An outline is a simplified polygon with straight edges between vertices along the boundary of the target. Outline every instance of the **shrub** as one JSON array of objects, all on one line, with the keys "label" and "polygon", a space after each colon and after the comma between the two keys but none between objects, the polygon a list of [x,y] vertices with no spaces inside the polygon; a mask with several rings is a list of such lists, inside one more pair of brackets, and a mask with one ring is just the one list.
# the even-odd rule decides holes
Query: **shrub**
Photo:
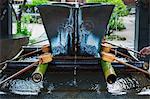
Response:
[{"label": "shrub", "polygon": [[17,33],[15,34],[25,36],[31,36],[31,31],[28,30],[27,26],[30,22],[31,16],[27,14],[28,15],[23,15],[21,19],[21,23],[20,21],[17,21],[16,25],[17,23]]},{"label": "shrub", "polygon": [[47,4],[48,2],[48,0],[32,0],[32,4],[35,5]]}]

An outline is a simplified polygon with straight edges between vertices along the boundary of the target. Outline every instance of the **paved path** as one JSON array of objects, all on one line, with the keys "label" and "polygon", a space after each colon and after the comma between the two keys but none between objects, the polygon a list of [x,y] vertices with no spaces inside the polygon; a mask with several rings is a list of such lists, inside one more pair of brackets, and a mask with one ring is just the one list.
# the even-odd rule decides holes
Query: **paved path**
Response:
[{"label": "paved path", "polygon": [[123,17],[123,21],[126,27],[126,29],[121,31],[115,31],[114,34],[124,37],[126,37],[126,40],[124,41],[110,41],[113,43],[117,43],[115,44],[126,46],[132,48],[134,48],[134,43],[135,29],[135,16],[133,15],[128,15],[130,16]]}]

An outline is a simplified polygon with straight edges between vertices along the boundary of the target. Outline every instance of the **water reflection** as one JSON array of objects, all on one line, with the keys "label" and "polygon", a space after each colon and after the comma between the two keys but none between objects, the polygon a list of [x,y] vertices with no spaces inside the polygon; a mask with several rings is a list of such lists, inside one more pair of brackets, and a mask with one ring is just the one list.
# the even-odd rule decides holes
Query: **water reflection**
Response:
[{"label": "water reflection", "polygon": [[57,34],[56,32],[57,36],[52,38],[51,39],[52,54],[55,55],[53,56],[62,54],[64,55],[68,54],[68,46],[72,47],[70,46],[73,46],[69,44],[72,44],[69,42],[72,42],[73,25],[73,11],[74,10],[70,9],[70,13],[66,22],[60,25],[57,30]]},{"label": "water reflection", "polygon": [[[56,36],[51,38],[51,41],[52,53],[54,56],[57,55],[68,55],[68,52],[72,51],[69,49],[76,45],[79,45],[80,47],[81,48],[76,48],[80,50],[80,54],[98,56],[98,51],[100,47],[99,44],[100,38],[93,33],[94,29],[94,23],[90,20],[83,20],[82,12],[80,8],[79,11],[80,12],[75,11],[72,9],[70,9],[70,12],[68,17],[66,21],[67,22],[61,23],[62,24],[58,27],[57,31]],[[71,41],[74,40],[73,42]]]}]

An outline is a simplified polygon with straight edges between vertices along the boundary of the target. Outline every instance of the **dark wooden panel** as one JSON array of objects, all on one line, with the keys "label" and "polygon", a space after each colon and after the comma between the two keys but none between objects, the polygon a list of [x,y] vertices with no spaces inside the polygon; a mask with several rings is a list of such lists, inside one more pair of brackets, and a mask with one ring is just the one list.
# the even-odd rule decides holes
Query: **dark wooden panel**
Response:
[{"label": "dark wooden panel", "polygon": [[12,17],[10,6],[8,4],[9,0],[0,0],[0,38],[6,38],[10,36],[11,36],[12,30],[12,18],[11,15]]}]

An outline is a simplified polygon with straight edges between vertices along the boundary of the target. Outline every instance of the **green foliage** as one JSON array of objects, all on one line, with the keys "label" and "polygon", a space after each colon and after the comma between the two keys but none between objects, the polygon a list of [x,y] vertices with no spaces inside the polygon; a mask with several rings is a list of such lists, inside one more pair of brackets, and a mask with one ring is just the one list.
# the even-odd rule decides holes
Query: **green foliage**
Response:
[{"label": "green foliage", "polygon": [[48,0],[32,0],[32,4],[35,5],[47,4],[48,2]]},{"label": "green foliage", "polygon": [[17,31],[16,35],[17,34],[21,32],[21,21],[17,20],[19,21],[16,22]]},{"label": "green foliage", "polygon": [[106,39],[106,40],[110,40],[111,41],[115,40],[120,41],[125,41],[126,39],[127,38],[116,35],[112,35],[108,36],[107,34]]},{"label": "green foliage", "polygon": [[30,39],[29,42],[30,46],[31,45],[37,42],[36,39]]},{"label": "green foliage", "polygon": [[114,4],[115,6],[114,13],[118,15],[119,16],[125,16],[129,14],[129,12],[126,6],[126,4],[125,6],[122,0],[87,0],[88,3],[105,3]]},{"label": "green foliage", "polygon": [[[21,28],[20,27],[20,24],[18,28],[18,26],[17,24],[17,30],[19,27],[20,29],[19,31],[17,31],[16,35],[25,36],[31,36],[31,31],[28,30],[27,26],[23,25],[22,27],[21,25]],[[16,23],[19,24],[18,22]]]},{"label": "green foliage", "polygon": [[19,35],[26,36],[31,36],[31,31],[28,30],[27,25],[30,23],[31,17],[30,15],[23,15],[21,19],[21,21],[17,21],[17,33],[15,34]]},{"label": "green foliage", "polygon": [[31,31],[28,30],[27,26],[23,26],[21,29],[21,32],[17,33],[18,34],[24,36],[31,36]]},{"label": "green foliage", "polygon": [[25,24],[29,24],[31,19],[32,19],[32,16],[28,14],[24,15],[23,15],[21,19],[21,22]]},{"label": "green foliage", "polygon": [[123,20],[118,17],[117,17],[112,14],[112,16],[109,22],[109,29],[114,30],[118,30],[120,31],[127,28],[125,26],[123,23]]},{"label": "green foliage", "polygon": [[129,14],[129,10],[126,6],[126,4],[125,6],[122,0],[87,0],[88,3],[105,3],[114,4],[115,5],[115,9],[114,9],[113,13],[109,22],[109,29],[112,30],[120,30],[118,31],[125,29],[125,27],[122,20],[121,21],[120,17],[127,16]]}]

